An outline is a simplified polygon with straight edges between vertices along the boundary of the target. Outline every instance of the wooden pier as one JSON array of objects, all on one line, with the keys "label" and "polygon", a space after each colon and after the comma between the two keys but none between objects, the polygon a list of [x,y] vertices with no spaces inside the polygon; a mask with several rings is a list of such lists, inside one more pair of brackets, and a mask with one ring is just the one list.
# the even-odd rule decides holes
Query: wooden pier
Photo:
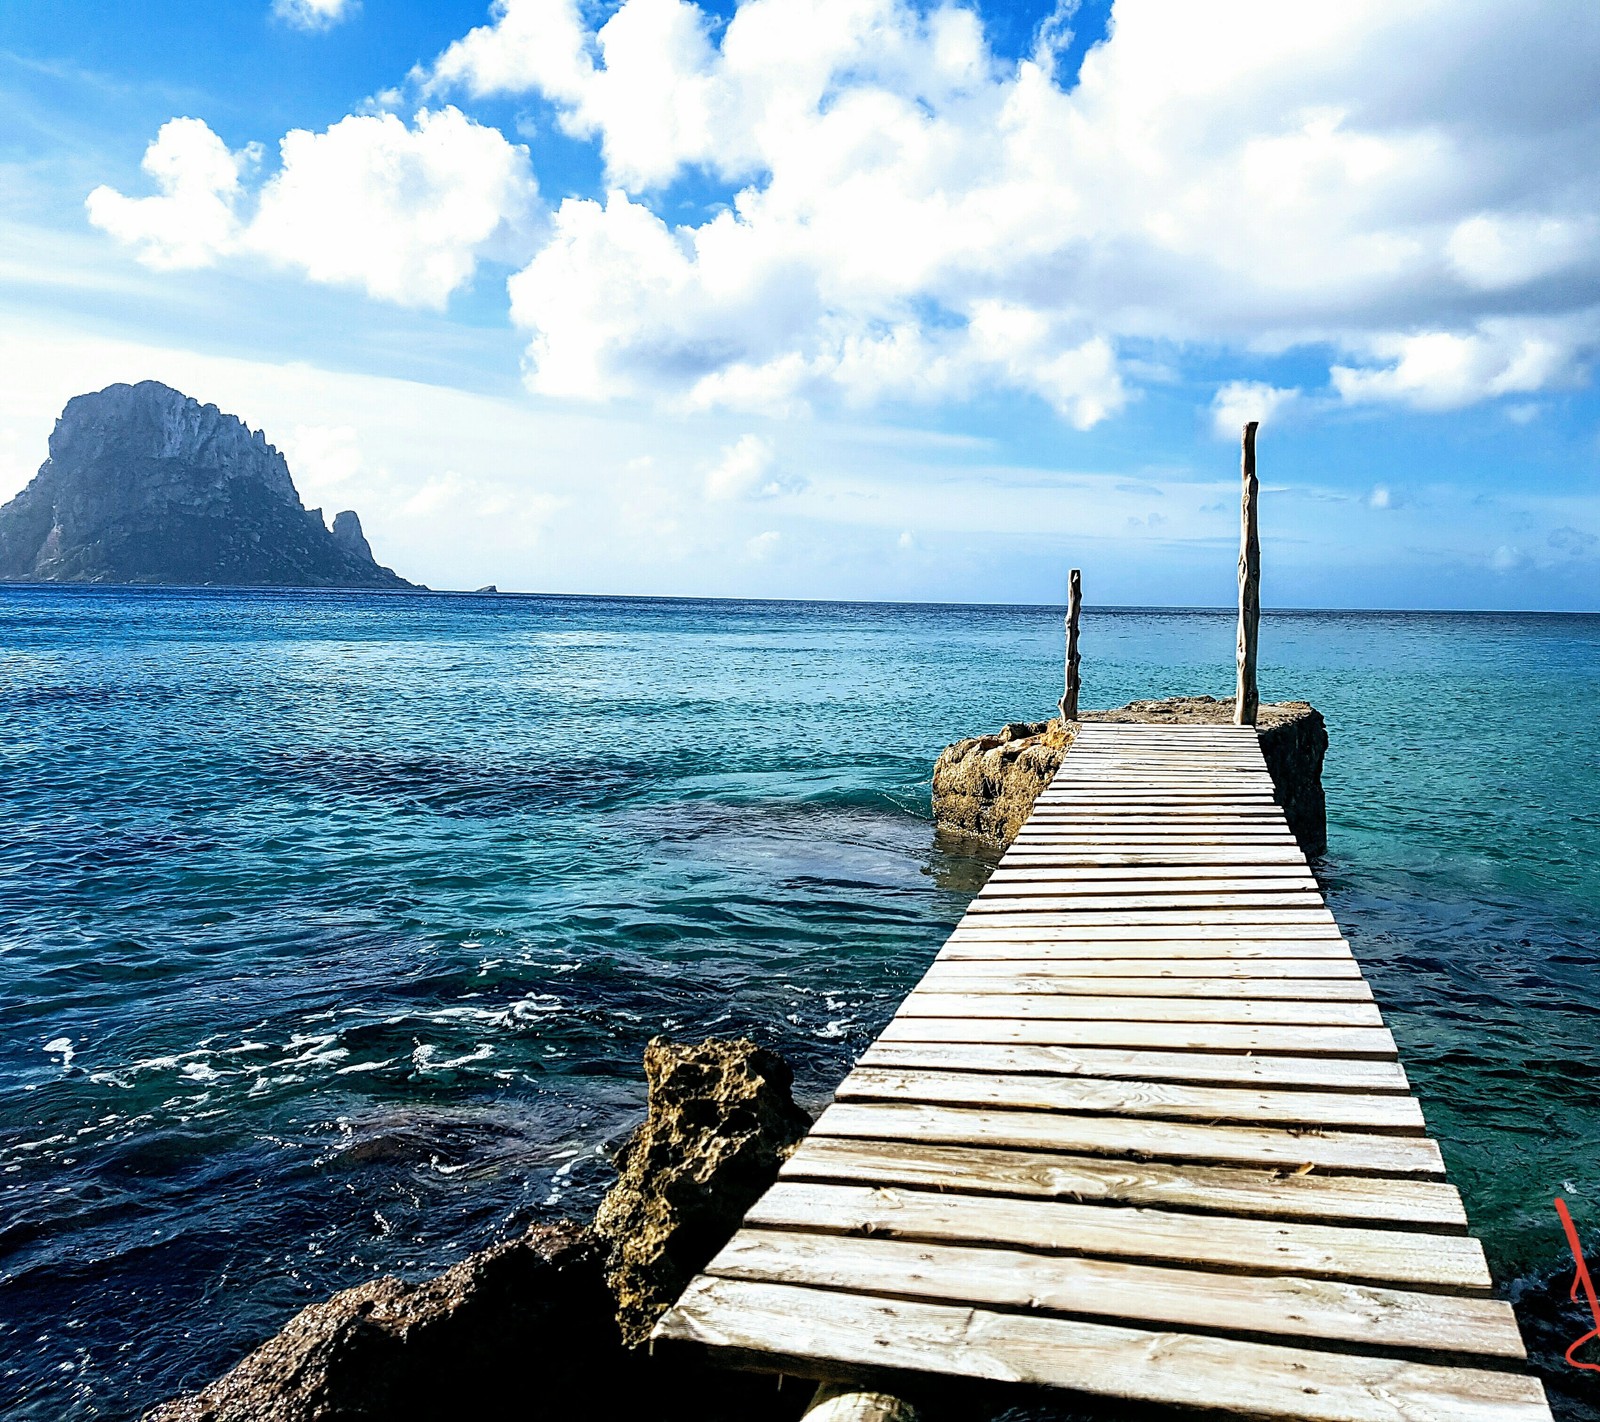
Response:
[{"label": "wooden pier", "polygon": [[1254,727],[1087,723],[1009,851],[931,966],[738,1232],[657,1326],[656,1338],[705,1347],[723,1362],[813,1378],[893,1386],[933,1375],[1036,1384],[1104,1398],[1250,1417],[1370,1422],[1550,1422],[1509,1306],[1491,1297],[1488,1269],[1370,992],[1276,803]]}]

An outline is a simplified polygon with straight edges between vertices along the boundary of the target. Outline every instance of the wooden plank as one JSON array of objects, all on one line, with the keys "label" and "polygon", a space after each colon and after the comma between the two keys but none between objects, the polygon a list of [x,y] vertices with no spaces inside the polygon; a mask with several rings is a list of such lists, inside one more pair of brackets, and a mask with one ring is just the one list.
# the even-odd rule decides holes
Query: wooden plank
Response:
[{"label": "wooden plank", "polygon": [[1525,1362],[1526,1354],[1511,1306],[1496,1299],[1463,1298],[1288,1276],[1231,1275],[1123,1262],[871,1238],[851,1239],[787,1231],[743,1230],[707,1266],[705,1273],[718,1277],[803,1285],[863,1294],[1004,1307],[1035,1313],[1095,1317],[1267,1338],[1334,1340],[1383,1351],[1400,1349]]},{"label": "wooden plank", "polygon": [[860,1057],[861,1066],[942,1069],[1005,1073],[1032,1073],[1179,1082],[1205,1082],[1266,1087],[1298,1087],[1366,1092],[1406,1092],[1409,1086],[1402,1066],[1396,1061],[1320,1057],[1254,1056],[1242,1054],[970,1043],[889,1042],[880,1038]]},{"label": "wooden plank", "polygon": [[751,1226],[958,1243],[981,1243],[1182,1265],[1356,1280],[1375,1284],[1443,1288],[1487,1294],[1491,1282],[1480,1244],[1469,1236],[1178,1213],[1123,1207],[803,1182],[779,1179],[745,1217]]},{"label": "wooden plank", "polygon": [[1208,989],[1213,980],[1274,982],[1287,979],[1326,987],[1335,982],[1359,986],[1365,996],[1371,994],[1353,957],[1296,959],[1267,957],[1211,959],[1176,958],[1132,959],[1039,956],[1033,959],[1023,954],[993,958],[973,958],[940,952],[930,970],[972,980],[988,977],[999,979],[1019,976],[1045,978],[1053,983],[1116,984],[1107,991],[1119,991],[1134,982],[1164,982]]},{"label": "wooden plank", "polygon": [[1274,802],[1270,789],[1255,791],[1240,787],[1212,790],[1166,788],[1125,784],[1103,785],[1062,789],[1036,798],[1032,812],[1050,811],[1069,815],[1085,809],[1092,811],[1105,807],[1151,807],[1162,813],[1170,809],[1227,814],[1238,812],[1270,816],[1283,814]]},{"label": "wooden plank", "polygon": [[918,989],[906,996],[896,1014],[896,1018],[999,1018],[1019,1022],[1045,1019],[1084,1021],[1107,1020],[1155,1022],[1308,1025],[1343,1027],[1381,1027],[1381,1014],[1372,1002],[1263,1001],[1213,998],[1082,994],[956,994]]},{"label": "wooden plank", "polygon": [[1039,900],[1024,908],[1012,901],[983,902],[976,899],[968,911],[970,918],[993,926],[1038,930],[1051,926],[1078,928],[1092,926],[1137,928],[1158,934],[1162,929],[1184,931],[1202,927],[1247,929],[1253,938],[1256,928],[1285,928],[1302,929],[1315,926],[1336,927],[1331,914],[1325,910],[1274,907],[1215,909],[1175,906],[1169,909],[1124,908],[1119,910],[1080,907],[1072,908],[1053,900]]},{"label": "wooden plank", "polygon": [[1316,880],[1302,864],[1265,865],[1222,863],[1167,864],[1155,859],[1143,864],[1129,866],[1107,865],[1078,865],[1056,861],[1040,864],[1012,860],[993,870],[986,886],[1020,883],[1089,884],[1136,883],[1186,884],[1243,883],[1254,885],[1267,881],[1317,889]]},{"label": "wooden plank", "polygon": [[1282,925],[1312,923],[1334,924],[1333,916],[1315,895],[1305,895],[1301,901],[1285,904],[1251,902],[1239,907],[1204,903],[1180,903],[1151,907],[1136,902],[1102,906],[1098,904],[1073,904],[1068,896],[1060,898],[1021,896],[1032,901],[1024,906],[1015,904],[1016,896],[997,892],[992,895],[979,894],[970,902],[964,918],[991,917],[998,913],[1027,916],[1051,913],[1066,923],[1134,926],[1141,924],[1193,924],[1228,925],[1261,922]]},{"label": "wooden plank", "polygon": [[1314,1055],[1394,1059],[1399,1053],[1387,1028],[1331,1027],[1113,1021],[1068,1021],[894,1017],[886,1026],[880,1040],[904,1042],[968,1042],[1001,1044],[1127,1048],[1190,1051],[1234,1051],[1296,1056]]},{"label": "wooden plank", "polygon": [[1028,1149],[1053,1149],[1085,1154],[1136,1154],[1142,1158],[1177,1160],[1208,1164],[1259,1166],[1290,1170],[1306,1167],[1347,1173],[1442,1178],[1444,1169],[1438,1146],[1428,1137],[1209,1124],[1145,1117],[933,1104],[913,1101],[866,1102],[839,1101],[826,1108],[813,1127],[813,1134]]},{"label": "wooden plank", "polygon": [[1281,809],[1269,803],[1257,808],[1242,803],[1223,806],[1130,800],[1126,804],[1104,798],[1072,807],[1035,806],[1027,822],[1036,825],[1118,825],[1130,823],[1151,823],[1172,824],[1180,828],[1192,822],[1206,825],[1284,828],[1285,821]]},{"label": "wooden plank", "polygon": [[[969,912],[978,914],[1046,912],[1069,913],[1165,913],[1197,915],[1221,914],[1318,913],[1319,896],[1314,894],[1277,892],[1207,896],[1199,893],[1188,895],[1174,893],[1120,894],[1025,893],[1008,889],[978,896],[969,907]],[[1228,918],[1224,922],[1248,922],[1250,918]]]},{"label": "wooden plank", "polygon": [[1217,931],[1210,925],[1182,925],[1175,928],[1151,924],[1134,927],[1030,922],[1023,928],[985,923],[982,918],[963,921],[947,942],[946,951],[955,955],[956,948],[987,943],[1023,945],[1035,944],[1069,955],[1081,949],[1086,956],[1200,956],[1251,956],[1254,951],[1256,956],[1349,956],[1349,947],[1334,925],[1256,925],[1242,935],[1238,927]]},{"label": "wooden plank", "polygon": [[1153,1404],[1166,1403],[1320,1422],[1551,1422],[1540,1385],[1529,1377],[1487,1370],[1446,1367],[1030,1315],[704,1276],[696,1280],[658,1327],[656,1337],[714,1348],[732,1362],[781,1356],[784,1370],[800,1376],[833,1376],[841,1368],[948,1374],[1012,1383],[1031,1383]]},{"label": "wooden plank", "polygon": [[1241,785],[1207,788],[1190,784],[1184,787],[1120,782],[1058,787],[1035,798],[1034,809],[1055,809],[1069,812],[1085,806],[1091,809],[1108,804],[1127,803],[1165,808],[1170,807],[1226,810],[1236,807],[1263,814],[1282,813],[1275,804],[1270,785],[1255,787]]},{"label": "wooden plank", "polygon": [[836,1089],[835,1101],[897,1101],[987,1108],[1117,1114],[1198,1121],[1355,1128],[1416,1133],[1425,1129],[1421,1108],[1411,1096],[1284,1090],[1267,1090],[1055,1076],[857,1066]]},{"label": "wooden plank", "polygon": [[1191,850],[1214,848],[1241,851],[1256,849],[1299,849],[1296,840],[1286,831],[1273,829],[1226,832],[1219,829],[1178,830],[1170,828],[1142,827],[1123,831],[1058,829],[1024,824],[1013,843],[1026,849],[1071,850],[1089,849],[1101,852],[1120,849],[1155,850],[1172,848]]},{"label": "wooden plank", "polygon": [[1209,848],[1239,852],[1258,850],[1298,850],[1298,844],[1286,828],[1272,825],[1223,827],[1197,823],[1183,827],[1171,821],[1123,826],[1092,826],[1058,825],[1031,821],[1023,824],[1012,844],[1027,850],[1086,850],[1094,852],[1178,850],[1192,853]]},{"label": "wooden plank", "polygon": [[1052,994],[1113,996],[1352,1002],[1372,1002],[1371,988],[1357,976],[1333,979],[1298,976],[1251,977],[1233,976],[1178,977],[1089,975],[1053,973],[1049,963],[1035,963],[1025,969],[1012,963],[1008,974],[962,972],[960,963],[937,962],[917,985],[920,991],[960,995],[993,994],[1036,996]]},{"label": "wooden plank", "polygon": [[1066,871],[1058,869],[1008,869],[991,875],[982,892],[994,896],[1150,895],[1195,894],[1222,896],[1272,894],[1320,895],[1317,884],[1310,874],[1283,868],[1246,871],[1224,865],[1219,872],[1209,874],[1176,866],[1148,866],[1118,875],[1112,871]]},{"label": "wooden plank", "polygon": [[1217,939],[1236,944],[1268,943],[1277,939],[1308,943],[1335,942],[1345,951],[1349,949],[1331,915],[1312,923],[1263,922],[1243,934],[1237,926],[1200,922],[1188,924],[1129,924],[1087,922],[1080,916],[1053,923],[1029,917],[1025,922],[1026,932],[979,917],[962,919],[952,934],[952,940],[967,937],[1041,942],[1084,943],[1124,941],[1154,943],[1170,939],[1196,943]]},{"label": "wooden plank", "polygon": [[1177,906],[1214,905],[1222,908],[1234,903],[1250,907],[1271,906],[1297,907],[1322,902],[1313,881],[1276,876],[1270,878],[1226,880],[1193,880],[1148,878],[1141,880],[1062,880],[1031,878],[1011,878],[987,884],[981,894],[986,899],[1117,900],[1120,904],[1167,906],[1170,900],[1182,900]]},{"label": "wooden plank", "polygon": [[1266,959],[1296,960],[1305,963],[1343,964],[1355,962],[1346,943],[1334,937],[1302,938],[1298,935],[1234,940],[1222,937],[1175,934],[1122,939],[1100,938],[1054,938],[1020,929],[998,929],[985,932],[975,927],[950,938],[938,956],[939,962],[1034,960],[1063,963],[1186,961],[1222,966],[1233,961],[1243,965]]},{"label": "wooden plank", "polygon": [[1279,1171],[962,1146],[809,1137],[781,1168],[782,1178],[912,1187],[946,1192],[1113,1204],[1223,1213],[1234,1217],[1416,1226],[1432,1232],[1465,1233],[1467,1221],[1458,1191],[1447,1183],[1379,1177],[1284,1173]]}]

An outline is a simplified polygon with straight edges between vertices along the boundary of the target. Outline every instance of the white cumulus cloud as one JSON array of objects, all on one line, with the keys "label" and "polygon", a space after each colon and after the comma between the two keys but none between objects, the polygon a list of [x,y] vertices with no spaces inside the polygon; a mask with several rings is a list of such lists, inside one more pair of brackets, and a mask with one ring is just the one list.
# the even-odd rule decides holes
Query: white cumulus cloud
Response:
[{"label": "white cumulus cloud", "polygon": [[1216,436],[1238,440],[1244,424],[1250,421],[1269,422],[1280,412],[1295,404],[1300,398],[1300,390],[1292,388],[1279,388],[1263,382],[1233,381],[1217,389],[1212,402],[1213,428]]},{"label": "white cumulus cloud", "polygon": [[164,123],[143,157],[142,168],[154,179],[158,195],[132,199],[105,185],[90,192],[85,204],[90,222],[137,249],[140,261],[159,270],[206,267],[237,246],[240,226],[235,208],[242,192],[241,173],[258,154],[252,151],[233,153],[203,120],[183,116]]},{"label": "white cumulus cloud", "polygon": [[[1037,397],[1080,430],[1125,410],[1152,369],[1181,365],[1185,351],[1307,352],[1328,362],[1328,382],[1301,380],[1307,409],[1332,400],[1441,410],[1566,387],[1583,380],[1600,342],[1600,124],[1592,77],[1600,65],[1600,6],[1572,7],[1558,23],[1537,23],[1501,0],[1349,0],[1315,7],[1264,0],[1115,0],[1107,34],[1068,75],[1056,58],[1077,6],[1060,3],[1020,62],[995,51],[978,8],[897,0],[742,0],[725,23],[690,0],[496,0],[489,17],[407,81],[428,104],[409,125],[391,113],[363,113],[282,139],[280,168],[254,188],[249,153],[232,152],[198,119],[173,119],[145,156],[154,196],[95,189],[89,217],[153,265],[179,268],[249,253],[386,300],[438,308],[489,258],[521,267],[509,284],[510,317],[526,338],[526,381],[538,393],[579,400],[647,399],[670,409],[792,413],[811,403],[954,402],[997,388]],[[491,98],[548,105],[564,134],[596,146],[604,193],[571,195],[547,218],[524,150],[447,103]],[[1294,393],[1235,380],[1212,403],[1216,421],[1283,414]],[[347,13],[348,0],[282,0],[322,19]]]},{"label": "white cumulus cloud", "polygon": [[[558,215],[551,244],[514,285],[513,318],[529,332],[529,379],[537,390],[594,398],[647,394],[692,407],[790,409],[821,391],[857,400],[962,398],[984,384],[1030,391],[1082,428],[1116,413],[1129,399],[1127,348],[1152,342],[1332,347],[1345,353],[1331,379],[1337,397],[1439,408],[1573,380],[1600,334],[1600,185],[1588,157],[1600,139],[1590,79],[1600,56],[1600,22],[1592,12],[1540,27],[1493,0],[1286,6],[1255,0],[1117,0],[1108,38],[1090,52],[1071,88],[1049,52],[1074,7],[1051,19],[1031,60],[1002,63],[972,9],[920,9],[902,0],[746,0],[721,29],[689,0],[626,0],[593,29],[575,0],[498,0],[491,21],[449,48],[423,78],[429,89],[544,97],[568,134],[597,143],[613,193],[603,202],[569,202]],[[739,188],[729,207],[677,226],[661,192],[694,170]],[[1407,56],[1430,54],[1425,77]]]},{"label": "white cumulus cloud", "polygon": [[181,118],[164,125],[143,161],[160,190],[157,196],[132,199],[103,186],[89,195],[90,222],[137,248],[141,260],[158,267],[201,267],[229,254],[250,253],[301,271],[314,282],[361,287],[374,297],[405,305],[439,309],[471,279],[482,257],[525,257],[538,221],[537,187],[525,149],[452,107],[420,110],[410,125],[394,114],[351,115],[320,132],[293,130],[281,140],[279,170],[256,192],[254,213],[244,217],[242,175],[259,153],[233,153],[205,123]]}]

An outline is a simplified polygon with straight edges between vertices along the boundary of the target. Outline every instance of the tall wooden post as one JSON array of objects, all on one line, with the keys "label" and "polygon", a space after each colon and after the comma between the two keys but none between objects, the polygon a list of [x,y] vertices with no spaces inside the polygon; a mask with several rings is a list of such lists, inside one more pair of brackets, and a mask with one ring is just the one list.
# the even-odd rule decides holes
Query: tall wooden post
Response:
[{"label": "tall wooden post", "polygon": [[1259,701],[1257,681],[1258,640],[1260,612],[1260,548],[1257,511],[1259,488],[1256,470],[1256,436],[1259,422],[1251,421],[1243,425],[1242,452],[1241,548],[1238,564],[1239,606],[1237,640],[1237,675],[1234,724],[1254,726],[1257,722]]},{"label": "tall wooden post", "polygon": [[1081,592],[1081,571],[1073,568],[1069,576],[1068,610],[1065,618],[1066,638],[1065,686],[1063,698],[1058,703],[1063,722],[1076,722],[1079,712],[1080,675],[1079,626],[1082,599]]}]

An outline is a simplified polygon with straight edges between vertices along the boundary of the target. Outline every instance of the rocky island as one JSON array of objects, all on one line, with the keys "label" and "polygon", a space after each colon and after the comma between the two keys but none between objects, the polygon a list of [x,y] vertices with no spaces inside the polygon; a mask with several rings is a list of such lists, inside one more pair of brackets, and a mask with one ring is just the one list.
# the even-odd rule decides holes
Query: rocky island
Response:
[{"label": "rocky island", "polygon": [[0,581],[130,584],[406,589],[415,586],[375,561],[355,511],[339,512],[330,531],[320,510],[303,507],[283,455],[243,421],[155,381],[115,385],[69,400],[49,440],[49,456],[27,488],[0,509]]}]

